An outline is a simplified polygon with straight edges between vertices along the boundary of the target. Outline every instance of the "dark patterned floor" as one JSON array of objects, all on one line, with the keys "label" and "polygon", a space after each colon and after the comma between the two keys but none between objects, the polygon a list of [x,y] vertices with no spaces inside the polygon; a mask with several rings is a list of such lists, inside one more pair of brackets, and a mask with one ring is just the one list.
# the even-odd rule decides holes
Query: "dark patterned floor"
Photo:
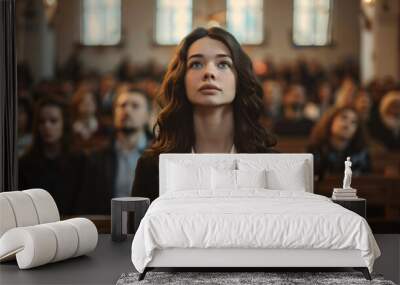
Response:
[{"label": "dark patterned floor", "polygon": [[361,272],[148,272],[144,280],[138,281],[139,273],[132,273],[122,274],[116,285],[151,284],[170,284],[174,285],[193,284],[221,284],[225,285],[240,284],[269,284],[273,285],[316,284],[338,285],[351,284],[363,284],[396,285],[391,281],[386,280],[380,275],[372,275],[372,281],[366,280]]}]

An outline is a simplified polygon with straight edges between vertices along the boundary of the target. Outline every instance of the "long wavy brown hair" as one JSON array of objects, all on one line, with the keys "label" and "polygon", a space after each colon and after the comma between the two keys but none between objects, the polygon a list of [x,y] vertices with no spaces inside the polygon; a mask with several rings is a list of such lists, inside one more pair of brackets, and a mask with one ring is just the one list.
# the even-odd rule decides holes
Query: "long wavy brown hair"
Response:
[{"label": "long wavy brown hair", "polygon": [[234,122],[234,143],[238,152],[247,153],[267,152],[269,148],[276,144],[276,139],[261,125],[260,120],[263,112],[262,89],[254,74],[251,60],[241,47],[237,40],[228,32],[220,28],[214,27],[209,29],[197,28],[184,38],[178,46],[165,75],[158,95],[162,108],[154,128],[155,140],[149,151],[150,153],[155,154],[174,152],[190,152],[192,147],[195,143],[193,116],[193,107],[187,97],[185,87],[185,80],[188,51],[191,45],[196,41],[204,37],[208,37],[221,42],[230,50],[234,66],[237,72],[236,85],[236,94],[233,102]]},{"label": "long wavy brown hair", "polygon": [[314,127],[311,133],[310,140],[310,147],[314,149],[322,148],[330,144],[331,132],[332,125],[334,120],[337,116],[343,112],[348,110],[352,111],[356,114],[358,119],[357,128],[355,133],[348,147],[352,151],[360,151],[367,146],[367,137],[366,132],[364,126],[361,121],[361,119],[356,110],[353,106],[344,106],[342,107],[334,107],[330,109],[325,113]]}]

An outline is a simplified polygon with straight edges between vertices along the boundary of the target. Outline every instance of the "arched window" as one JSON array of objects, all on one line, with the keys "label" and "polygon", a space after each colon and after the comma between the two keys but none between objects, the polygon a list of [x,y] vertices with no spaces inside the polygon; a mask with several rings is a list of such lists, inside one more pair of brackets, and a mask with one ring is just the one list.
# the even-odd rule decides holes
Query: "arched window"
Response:
[{"label": "arched window", "polygon": [[82,5],[82,12],[81,41],[83,45],[115,45],[121,42],[121,27],[122,23],[121,18],[121,0],[83,0]]},{"label": "arched window", "polygon": [[245,44],[261,44],[264,38],[263,35],[263,0],[244,0],[240,1],[234,0],[227,0],[227,29],[238,39],[240,43]]},{"label": "arched window", "polygon": [[293,44],[300,46],[320,46],[329,45],[331,42],[331,22],[332,0],[294,0],[293,5]]},{"label": "arched window", "polygon": [[191,32],[192,28],[192,0],[157,0],[156,23],[156,28],[155,39],[157,44],[164,45],[173,45],[179,43],[187,34]]}]

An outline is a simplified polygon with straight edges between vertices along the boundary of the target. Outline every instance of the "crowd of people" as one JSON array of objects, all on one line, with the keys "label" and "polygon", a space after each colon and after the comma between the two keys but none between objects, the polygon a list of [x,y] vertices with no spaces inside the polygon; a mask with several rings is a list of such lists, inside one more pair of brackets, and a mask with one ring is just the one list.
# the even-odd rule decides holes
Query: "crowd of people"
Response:
[{"label": "crowd of people", "polygon": [[[27,63],[21,63],[18,67],[18,127],[19,189],[40,187],[48,190],[53,196],[62,214],[110,214],[110,198],[130,196],[137,163],[142,154],[151,144],[158,132],[153,132],[157,117],[165,102],[158,94],[159,89],[167,90],[160,84],[166,69],[153,62],[141,67],[136,66],[129,59],[124,58],[114,72],[103,74],[86,70],[79,59],[79,54],[75,54],[57,71],[57,78],[34,83]],[[377,143],[389,151],[400,151],[400,86],[392,78],[378,79],[365,85],[361,84],[357,64],[349,59],[327,68],[314,60],[301,58],[278,65],[271,59],[253,61],[253,69],[263,89],[256,90],[264,106],[261,125],[276,137],[309,138],[308,152],[314,153],[314,171],[320,179],[328,174],[343,174],[345,157],[351,156],[353,175],[370,173],[371,169],[370,143]],[[184,131],[184,122],[176,122],[180,130]]]}]

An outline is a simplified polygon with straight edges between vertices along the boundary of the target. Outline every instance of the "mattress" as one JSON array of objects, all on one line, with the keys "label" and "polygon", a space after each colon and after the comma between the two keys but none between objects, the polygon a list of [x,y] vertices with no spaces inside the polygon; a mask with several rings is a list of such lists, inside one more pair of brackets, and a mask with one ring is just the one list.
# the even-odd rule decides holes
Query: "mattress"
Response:
[{"label": "mattress", "polygon": [[141,273],[152,259],[156,249],[186,248],[197,249],[220,248],[272,249],[308,249],[359,250],[368,269],[372,272],[374,260],[380,255],[380,251],[372,234],[370,227],[364,218],[332,202],[326,197],[306,192],[258,189],[242,189],[238,191],[227,190],[210,193],[194,189],[183,191],[166,193],[153,202],[141,222],[132,244],[132,261],[136,269]]}]

